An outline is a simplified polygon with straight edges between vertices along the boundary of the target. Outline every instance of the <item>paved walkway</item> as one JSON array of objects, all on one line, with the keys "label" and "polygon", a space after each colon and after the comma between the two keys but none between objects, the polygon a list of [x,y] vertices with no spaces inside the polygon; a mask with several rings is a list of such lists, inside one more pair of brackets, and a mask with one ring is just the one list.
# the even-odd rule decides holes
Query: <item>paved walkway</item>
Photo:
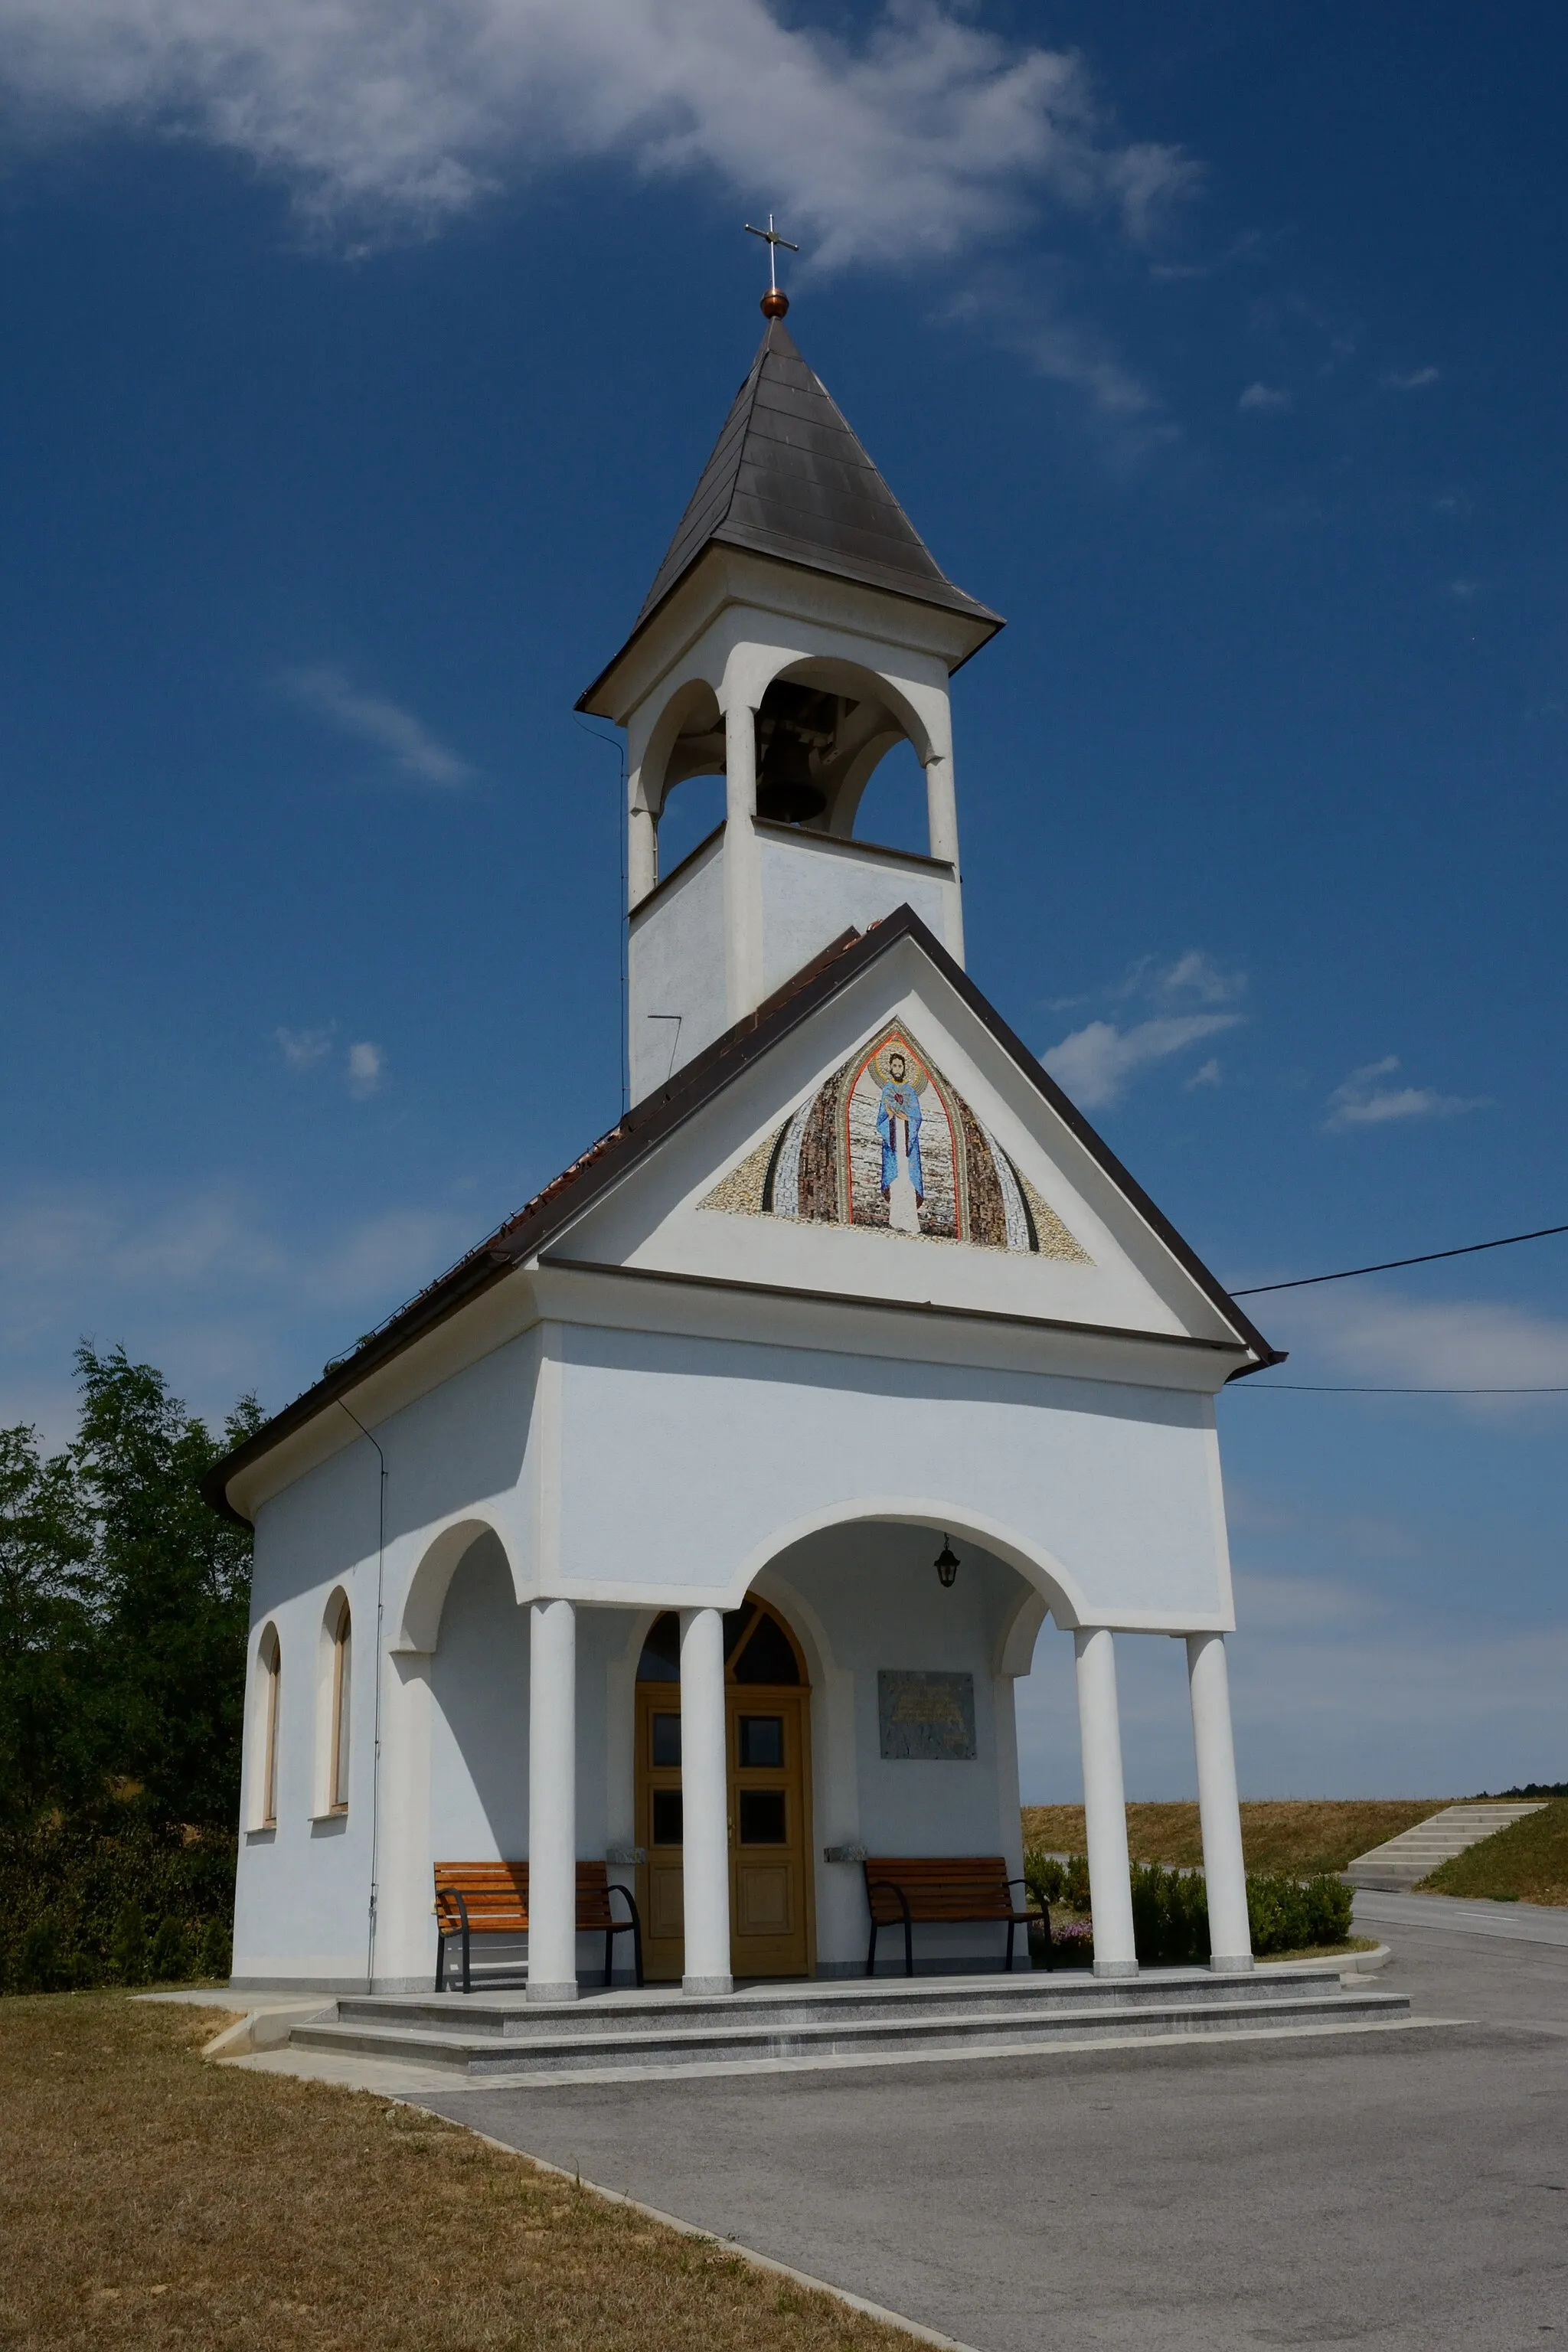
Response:
[{"label": "paved walkway", "polygon": [[1547,1907],[1523,1903],[1504,1903],[1393,1892],[1358,1891],[1354,1899],[1353,1921],[1358,1931],[1394,1940],[1399,1929],[1441,1927],[1445,1932],[1485,1936],[1516,1941],[1568,1946],[1568,1907]]},{"label": "paved walkway", "polygon": [[640,2085],[432,2091],[424,2102],[487,2133],[900,2312],[982,2352],[1236,2352],[1265,2345],[1363,2346],[1375,2352],[1467,2352],[1568,2336],[1568,1940],[1480,1934],[1456,1915],[1517,1908],[1381,1896],[1418,1909],[1421,1924],[1400,1927],[1389,1975],[1426,2017],[1466,2021],[1434,2031],[1059,2054],[987,2064]]}]

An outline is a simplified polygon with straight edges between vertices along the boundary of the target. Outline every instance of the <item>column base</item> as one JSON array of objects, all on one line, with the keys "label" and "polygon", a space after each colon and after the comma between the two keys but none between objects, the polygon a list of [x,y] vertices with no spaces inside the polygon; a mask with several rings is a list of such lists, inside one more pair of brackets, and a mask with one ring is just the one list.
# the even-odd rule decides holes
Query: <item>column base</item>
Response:
[{"label": "column base", "polygon": [[575,2000],[579,1996],[579,1987],[575,1979],[554,1983],[528,1981],[525,1997],[528,2002],[560,2002]]},{"label": "column base", "polygon": [[732,1993],[734,1987],[732,1976],[727,1974],[717,1976],[683,1976],[681,1988],[683,1995],[694,1997],[725,1996]]},{"label": "column base", "polygon": [[1092,1975],[1098,1979],[1129,1979],[1139,1975],[1139,1965],[1135,1959],[1123,1961],[1103,1960],[1097,1958],[1092,1964]]},{"label": "column base", "polygon": [[1250,1952],[1243,1955],[1226,1956],[1216,1955],[1212,1957],[1207,1966],[1212,1973],[1249,1973],[1254,1968],[1254,1958]]}]

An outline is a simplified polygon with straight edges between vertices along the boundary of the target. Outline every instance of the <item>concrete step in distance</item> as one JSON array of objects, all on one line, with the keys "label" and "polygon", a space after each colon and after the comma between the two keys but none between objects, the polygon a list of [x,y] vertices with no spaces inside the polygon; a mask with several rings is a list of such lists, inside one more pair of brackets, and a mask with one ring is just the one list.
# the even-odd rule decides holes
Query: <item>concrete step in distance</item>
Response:
[{"label": "concrete step in distance", "polygon": [[1352,1885],[1371,1891],[1405,1891],[1443,1864],[1518,1821],[1543,1809],[1540,1801],[1508,1801],[1452,1806],[1352,1861],[1343,1874]]}]

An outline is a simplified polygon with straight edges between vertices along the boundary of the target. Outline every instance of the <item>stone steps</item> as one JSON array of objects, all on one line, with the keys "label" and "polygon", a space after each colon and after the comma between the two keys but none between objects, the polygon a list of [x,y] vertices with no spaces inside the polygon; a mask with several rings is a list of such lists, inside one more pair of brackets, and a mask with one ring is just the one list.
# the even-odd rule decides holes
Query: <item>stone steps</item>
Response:
[{"label": "stone steps", "polygon": [[566,2080],[614,2074],[779,2062],[828,2063],[847,2058],[967,2055],[1099,2040],[1396,2023],[1409,2015],[1405,1997],[1357,1986],[1347,1990],[1332,1963],[1310,1971],[1215,1975],[1205,1970],[1159,1970],[1131,1979],[1015,1978],[979,1987],[970,1979],[869,1986],[770,1988],[718,2000],[688,2000],[678,1993],[621,1994],[532,2006],[480,1996],[344,1998],[327,2017],[294,2026],[289,2046],[303,2052],[437,2067],[474,2079]]},{"label": "stone steps", "polygon": [[1401,1891],[1408,1890],[1440,1864],[1519,1820],[1542,1809],[1540,1801],[1509,1801],[1454,1805],[1352,1860],[1343,1874],[1352,1885],[1369,1890]]}]

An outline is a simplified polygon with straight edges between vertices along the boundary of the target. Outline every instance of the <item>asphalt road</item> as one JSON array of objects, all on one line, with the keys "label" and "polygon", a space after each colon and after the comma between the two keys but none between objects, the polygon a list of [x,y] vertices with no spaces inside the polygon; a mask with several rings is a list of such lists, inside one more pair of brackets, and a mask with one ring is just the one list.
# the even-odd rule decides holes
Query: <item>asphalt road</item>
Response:
[{"label": "asphalt road", "polygon": [[1467,2021],[1381,2034],[1051,2054],[1023,2060],[652,2084],[443,2093],[427,2103],[509,2143],[837,2284],[986,2352],[1139,2347],[1139,2352],[1231,2352],[1232,2347],[1357,2346],[1385,2352],[1493,2351],[1568,2336],[1568,1947],[1404,1924],[1384,1929],[1396,1952],[1384,1983],[1407,1991],[1418,2016]]}]

